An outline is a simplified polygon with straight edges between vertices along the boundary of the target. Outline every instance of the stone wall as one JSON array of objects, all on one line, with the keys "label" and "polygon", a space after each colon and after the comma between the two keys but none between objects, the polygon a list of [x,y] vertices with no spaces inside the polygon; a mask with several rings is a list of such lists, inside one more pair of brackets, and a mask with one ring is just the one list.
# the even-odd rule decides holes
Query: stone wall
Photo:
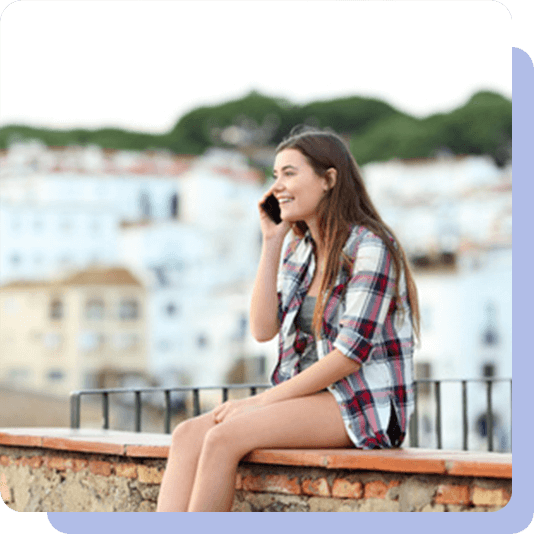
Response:
[{"label": "stone wall", "polygon": [[371,471],[336,470],[329,472],[325,469],[244,464],[240,469],[234,506],[234,511],[247,512],[460,512],[496,511],[506,505],[511,495],[511,481],[468,477],[462,478],[437,475],[420,475]]},{"label": "stone wall", "polygon": [[[280,465],[275,462],[277,455],[271,456],[271,463],[260,463],[257,459],[269,460],[269,451],[263,451],[263,455],[249,455],[240,466],[236,482],[236,493],[233,511],[240,512],[456,512],[482,512],[499,510],[507,504],[511,496],[511,457],[509,475],[501,462],[487,470],[488,476],[479,476],[486,471],[478,462],[471,471],[477,476],[470,476],[467,462],[461,470],[458,463],[450,465],[449,473],[415,472],[429,470],[429,463],[423,468],[414,465],[412,470],[394,469],[383,470],[359,468],[341,468],[307,465]],[[93,453],[28,446],[6,445],[4,439],[4,445],[0,445],[0,486],[2,498],[11,509],[26,512],[154,512],[166,458]],[[302,463],[302,451],[294,451],[294,463]],[[290,455],[285,454],[282,464],[287,463]],[[366,451],[351,451],[358,454]],[[449,474],[456,470],[458,475]]]},{"label": "stone wall", "polygon": [[9,507],[19,512],[141,512],[154,511],[166,459],[137,459],[133,461],[116,456],[22,448],[0,447],[0,485],[2,489],[2,498]]}]

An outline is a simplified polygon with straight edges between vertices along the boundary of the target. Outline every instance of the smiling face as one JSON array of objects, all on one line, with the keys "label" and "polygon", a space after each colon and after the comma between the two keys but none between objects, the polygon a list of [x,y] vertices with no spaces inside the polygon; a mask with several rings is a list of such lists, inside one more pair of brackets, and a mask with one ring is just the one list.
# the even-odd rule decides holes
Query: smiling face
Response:
[{"label": "smiling face", "polygon": [[289,222],[305,221],[309,226],[313,226],[315,219],[318,205],[328,189],[327,180],[316,173],[304,155],[298,149],[288,148],[278,153],[275,160],[274,171],[275,182],[272,191],[278,200],[280,205],[282,220]]}]

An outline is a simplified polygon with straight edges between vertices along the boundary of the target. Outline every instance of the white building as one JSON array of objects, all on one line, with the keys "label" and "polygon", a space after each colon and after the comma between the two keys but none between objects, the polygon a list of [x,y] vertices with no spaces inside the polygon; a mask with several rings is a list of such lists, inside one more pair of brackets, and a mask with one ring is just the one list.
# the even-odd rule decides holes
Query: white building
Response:
[{"label": "white building", "polygon": [[[362,170],[369,192],[383,218],[396,232],[414,266],[414,275],[419,293],[422,320],[421,345],[415,352],[416,377],[436,380],[506,378],[512,377],[512,199],[511,168],[498,169],[489,158],[478,156],[463,156],[368,164]],[[444,382],[441,386],[442,408],[442,444],[444,448],[462,448],[462,397],[461,384]],[[484,435],[486,420],[487,385],[480,381],[468,385],[469,447],[486,449],[487,445]],[[494,383],[492,394],[493,411],[496,419],[494,444],[496,451],[510,448],[511,400],[509,382]],[[421,445],[432,447],[437,444],[435,391],[433,387],[420,389],[420,405],[419,436]]]},{"label": "white building", "polygon": [[85,170],[81,172],[51,170],[22,173],[21,167],[12,166],[13,176],[5,168],[0,183],[0,283],[7,283],[13,280],[35,280],[51,276],[66,269],[73,270],[96,264],[108,266],[116,265],[118,261],[118,244],[120,225],[126,221],[177,219],[180,206],[180,184],[176,177],[129,174],[100,174]]},{"label": "white building", "polygon": [[208,154],[180,178],[182,210],[179,221],[155,222],[151,224],[125,225],[122,232],[121,251],[123,261],[143,276],[149,288],[150,307],[151,357],[154,373],[163,378],[171,373],[186,377],[191,382],[204,385],[224,383],[236,359],[252,357],[264,351],[264,347],[245,348],[248,331],[249,292],[256,272],[260,248],[260,233],[257,204],[262,189],[255,176],[249,176],[250,169],[231,154],[216,151]]},{"label": "white building", "polygon": [[483,156],[455,156],[449,157],[408,160],[396,160],[366,164],[361,170],[370,195],[384,219],[395,231],[409,254],[417,256],[439,251],[456,252],[464,240],[484,244],[495,241],[501,234],[506,242],[511,238],[512,190],[511,167],[500,169],[495,166],[490,158]]},{"label": "white building", "polygon": [[[134,153],[102,151],[93,147],[50,150],[37,143],[16,146],[2,157],[4,166],[0,175],[0,224],[2,241],[0,245],[0,283],[51,278],[91,266],[123,266],[131,269],[147,288],[148,359],[150,372],[159,379],[188,380],[198,384],[223,383],[236,358],[253,355],[250,349],[245,350],[250,289],[259,258],[260,236],[257,203],[261,195],[261,176],[250,168],[239,153],[214,150],[199,158],[179,163],[160,155],[156,158]],[[264,353],[263,345],[255,351]]]},{"label": "white building", "polygon": [[84,202],[80,201],[72,202],[59,201],[43,202],[39,200],[14,202],[0,199],[0,283],[4,284],[18,280],[35,281],[53,277],[60,273],[84,268],[91,265],[113,265],[117,261],[116,246],[118,238],[118,230],[117,217],[108,206],[92,201]]},{"label": "white building", "polygon": [[[422,321],[421,344],[415,355],[417,377],[443,380],[452,379],[463,379],[512,378],[512,247],[508,246],[485,249],[478,248],[464,252],[457,260],[459,264],[456,269],[416,270],[414,274],[419,293]],[[462,398],[461,383],[445,383],[441,385],[443,448],[461,448],[462,444]],[[510,448],[511,407],[510,386],[508,382],[494,383],[492,394],[492,405],[496,420],[496,450]],[[487,385],[482,382],[472,382],[468,387],[469,439],[470,447],[486,448],[481,422],[485,417],[487,402]],[[426,446],[435,445],[435,389],[431,386],[427,396],[424,387],[421,391],[420,406],[422,421],[420,425],[421,445]],[[425,419],[434,423],[425,423]]]},{"label": "white building", "polygon": [[388,202],[397,204],[402,203],[407,205],[426,201],[432,198],[439,197],[443,199],[450,198],[458,198],[473,190],[487,188],[504,182],[508,177],[509,169],[504,171],[495,166],[490,156],[465,155],[463,156],[445,156],[434,158],[418,158],[411,160],[392,160],[385,162],[375,162],[366,164],[362,169],[367,188],[372,198],[383,204]]}]

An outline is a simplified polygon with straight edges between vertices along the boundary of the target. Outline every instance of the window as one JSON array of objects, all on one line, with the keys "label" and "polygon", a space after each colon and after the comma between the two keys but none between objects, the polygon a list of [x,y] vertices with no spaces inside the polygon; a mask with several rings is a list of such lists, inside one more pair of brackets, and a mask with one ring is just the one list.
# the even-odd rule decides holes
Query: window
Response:
[{"label": "window", "polygon": [[64,374],[61,370],[52,370],[47,373],[47,377],[48,381],[53,382],[55,382],[63,380],[65,375]]},{"label": "window", "polygon": [[238,341],[244,341],[246,337],[247,330],[248,320],[245,314],[241,314],[237,322],[236,329],[232,337],[233,340]]},{"label": "window", "polygon": [[485,330],[483,334],[483,344],[487,346],[493,346],[497,344],[498,342],[498,337],[496,331],[492,326],[488,326]]},{"label": "window", "polygon": [[86,318],[89,320],[100,320],[104,318],[104,313],[105,307],[103,299],[92,299],[87,301],[85,311]]},{"label": "window", "polygon": [[9,382],[15,384],[21,384],[27,382],[31,377],[32,373],[30,369],[24,368],[11,368],[8,375],[9,379]]},{"label": "window", "polygon": [[200,348],[206,348],[208,345],[208,339],[204,334],[200,334],[197,338],[197,346]]},{"label": "window", "polygon": [[177,194],[176,193],[172,195],[171,200],[171,205],[170,212],[171,218],[178,219],[179,217],[179,207],[180,209],[179,202],[179,198]]},{"label": "window", "polygon": [[114,335],[113,340],[114,347],[116,350],[120,350],[124,351],[137,349],[139,344],[139,337],[137,334],[129,333],[120,333]]},{"label": "window", "polygon": [[172,347],[172,343],[169,341],[165,339],[163,339],[158,342],[158,348],[160,352],[169,352]]},{"label": "window", "polygon": [[487,302],[485,309],[485,326],[482,337],[482,341],[483,345],[490,347],[491,346],[496,346],[499,342],[499,336],[497,331],[496,318],[496,306],[491,302]]},{"label": "window", "polygon": [[486,362],[482,367],[482,376],[485,378],[491,378],[495,377],[496,373],[496,367],[494,363],[490,363]]},{"label": "window", "polygon": [[100,350],[103,346],[105,342],[105,337],[103,334],[94,332],[82,332],[79,337],[78,341],[80,350],[84,352],[92,352]]},{"label": "window", "polygon": [[445,266],[455,266],[456,264],[456,254],[449,252],[442,252],[439,259],[441,264]]},{"label": "window", "polygon": [[150,197],[149,196],[146,192],[142,192],[140,196],[140,204],[141,214],[142,218],[146,219],[150,218],[152,213]]},{"label": "window", "polygon": [[165,309],[166,314],[171,317],[177,315],[178,311],[178,307],[173,303],[168,303]]},{"label": "window", "polygon": [[50,305],[50,319],[54,320],[58,320],[62,319],[64,315],[64,311],[63,302],[59,299],[53,299]]},{"label": "window", "polygon": [[119,311],[119,318],[123,320],[136,320],[139,316],[139,306],[137,300],[133,299],[123,299],[120,304]]},{"label": "window", "polygon": [[50,350],[56,350],[60,348],[62,344],[63,340],[62,335],[54,332],[47,332],[42,336],[42,340],[45,347]]},{"label": "window", "polygon": [[419,255],[415,256],[415,254],[411,259],[413,265],[417,270],[417,268],[422,269],[429,268],[431,264],[431,262],[429,256],[423,255]]}]

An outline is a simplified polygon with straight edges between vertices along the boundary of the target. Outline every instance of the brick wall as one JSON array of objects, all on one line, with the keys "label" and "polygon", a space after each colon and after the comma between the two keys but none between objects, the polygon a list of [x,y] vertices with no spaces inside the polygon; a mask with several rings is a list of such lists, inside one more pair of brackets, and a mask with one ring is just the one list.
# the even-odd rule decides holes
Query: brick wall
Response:
[{"label": "brick wall", "polygon": [[[357,451],[353,450],[305,451],[257,451],[246,457],[239,467],[233,511],[240,512],[280,511],[301,512],[349,511],[372,512],[481,512],[500,510],[511,498],[511,455],[487,455],[485,464],[479,456],[454,451],[448,452],[411,449],[395,451]],[[78,441],[78,448],[94,451],[77,450],[69,444],[73,441],[56,438],[57,449],[41,447],[35,435],[31,439],[7,439],[0,431],[0,487],[2,499],[16,511],[73,512],[154,512],[166,461],[163,447],[142,444],[105,454],[98,452],[100,442]],[[357,461],[359,467],[349,466]]]}]

